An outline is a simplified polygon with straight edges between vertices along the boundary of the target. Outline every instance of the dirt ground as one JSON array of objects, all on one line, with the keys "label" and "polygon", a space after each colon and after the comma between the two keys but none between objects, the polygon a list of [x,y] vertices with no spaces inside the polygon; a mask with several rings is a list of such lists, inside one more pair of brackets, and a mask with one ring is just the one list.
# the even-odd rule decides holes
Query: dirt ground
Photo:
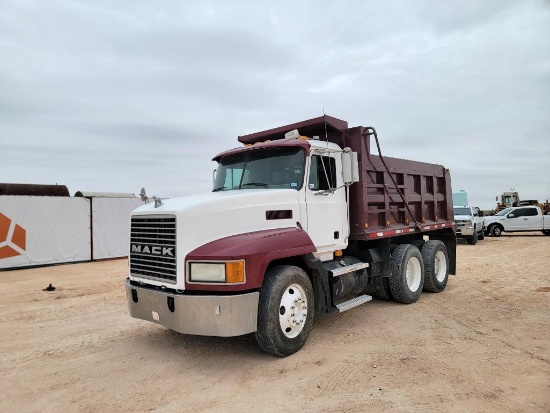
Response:
[{"label": "dirt ground", "polygon": [[[416,304],[406,305],[375,300],[338,315],[316,317],[310,339],[301,351],[283,360],[263,353],[257,346],[253,335],[228,339],[182,335],[155,324],[128,317],[124,287],[128,261],[120,260],[0,272],[0,412],[359,412],[550,412],[550,238],[536,233],[487,238],[474,246],[458,244],[458,274],[450,278],[446,291],[439,294],[424,293]],[[41,291],[51,282],[57,289],[52,292]]]}]

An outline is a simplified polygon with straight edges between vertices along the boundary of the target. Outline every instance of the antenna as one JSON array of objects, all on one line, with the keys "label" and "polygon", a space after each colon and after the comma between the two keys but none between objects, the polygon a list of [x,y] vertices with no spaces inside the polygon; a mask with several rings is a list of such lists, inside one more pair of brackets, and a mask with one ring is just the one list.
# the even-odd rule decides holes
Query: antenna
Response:
[{"label": "antenna", "polygon": [[323,117],[325,132],[325,138],[327,145],[327,149],[328,147],[328,133],[327,128],[326,115],[323,106]]}]

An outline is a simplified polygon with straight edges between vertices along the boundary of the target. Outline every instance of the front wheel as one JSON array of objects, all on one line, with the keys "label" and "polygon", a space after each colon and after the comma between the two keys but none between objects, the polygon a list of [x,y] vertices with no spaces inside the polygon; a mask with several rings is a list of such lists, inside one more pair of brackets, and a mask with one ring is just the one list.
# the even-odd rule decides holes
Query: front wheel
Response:
[{"label": "front wheel", "polygon": [[467,239],[467,243],[471,245],[473,245],[477,244],[478,238],[478,233],[476,229],[474,227],[474,231],[472,237]]},{"label": "front wheel", "polygon": [[491,231],[491,235],[495,237],[499,237],[500,236],[502,232],[502,228],[498,225],[496,225],[492,227]]},{"label": "front wheel", "polygon": [[258,306],[258,315],[256,339],[260,347],[265,351],[271,354],[283,357],[293,354],[302,348],[306,341],[312,328],[314,309],[313,289],[310,279],[304,271],[298,267],[284,265],[274,267],[267,272],[264,282],[260,290],[260,298]]},{"label": "front wheel", "polygon": [[391,257],[391,275],[389,281],[391,293],[394,299],[399,302],[408,304],[416,302],[420,296],[424,282],[424,268],[422,256],[418,248],[410,244],[403,244],[397,246],[394,250]]}]

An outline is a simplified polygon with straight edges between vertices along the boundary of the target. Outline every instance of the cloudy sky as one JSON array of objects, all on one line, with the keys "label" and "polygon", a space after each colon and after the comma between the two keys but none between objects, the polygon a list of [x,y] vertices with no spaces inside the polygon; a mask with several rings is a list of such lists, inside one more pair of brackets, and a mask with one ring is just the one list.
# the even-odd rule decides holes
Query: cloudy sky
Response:
[{"label": "cloudy sky", "polygon": [[238,145],[236,136],[327,114],[348,121],[351,126],[376,126],[384,155],[445,164],[451,171],[454,190],[467,190],[471,203],[487,209],[494,207],[496,194],[514,187],[525,200],[550,198],[550,0],[394,1],[200,1],[0,0],[0,182],[66,184],[71,192],[82,191],[138,192],[143,185],[150,195],[169,197],[211,190],[214,154]]}]

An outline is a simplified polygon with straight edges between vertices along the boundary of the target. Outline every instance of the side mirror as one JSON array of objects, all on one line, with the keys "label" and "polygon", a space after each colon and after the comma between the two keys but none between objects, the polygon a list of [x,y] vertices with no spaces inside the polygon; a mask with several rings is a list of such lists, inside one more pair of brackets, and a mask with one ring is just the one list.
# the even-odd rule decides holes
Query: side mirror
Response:
[{"label": "side mirror", "polygon": [[483,217],[484,215],[483,211],[480,210],[478,213],[479,218],[480,217]]},{"label": "side mirror", "polygon": [[350,148],[344,148],[344,150],[341,157],[342,161],[343,177],[344,184],[349,185],[355,182],[359,182],[359,176],[358,161],[357,152],[352,152]]}]

